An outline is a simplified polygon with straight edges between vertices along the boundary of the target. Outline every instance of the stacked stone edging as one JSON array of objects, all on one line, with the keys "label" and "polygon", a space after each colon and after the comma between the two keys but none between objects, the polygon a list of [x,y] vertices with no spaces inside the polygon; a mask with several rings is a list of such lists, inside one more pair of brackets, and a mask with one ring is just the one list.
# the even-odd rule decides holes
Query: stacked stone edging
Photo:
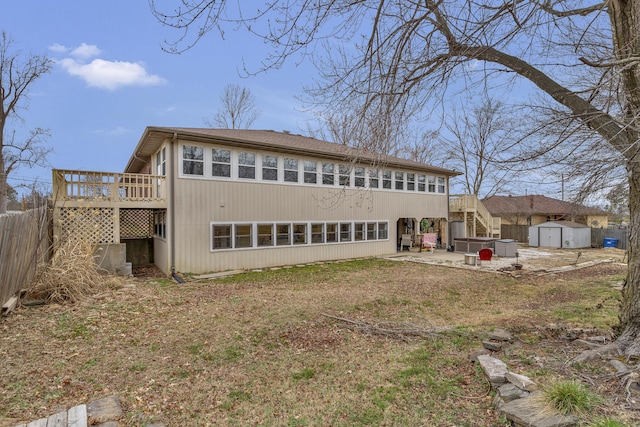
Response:
[{"label": "stacked stone edging", "polygon": [[570,427],[577,426],[578,419],[570,415],[553,414],[543,405],[537,385],[529,377],[510,371],[505,363],[491,355],[491,351],[498,351],[506,344],[512,342],[512,335],[506,330],[496,330],[489,334],[488,339],[483,342],[483,349],[473,353],[470,357],[472,361],[479,363],[496,394],[493,403],[501,415],[503,415],[517,427]]}]

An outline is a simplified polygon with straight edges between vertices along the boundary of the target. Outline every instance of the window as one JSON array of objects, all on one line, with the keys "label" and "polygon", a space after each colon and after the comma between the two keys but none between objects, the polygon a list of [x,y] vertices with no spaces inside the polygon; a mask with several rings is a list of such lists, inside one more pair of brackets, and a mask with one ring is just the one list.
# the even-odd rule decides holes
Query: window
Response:
[{"label": "window", "polygon": [[324,224],[322,223],[312,223],[311,226],[311,243],[318,244],[324,243]]},{"label": "window", "polygon": [[322,184],[325,185],[329,185],[333,186],[335,182],[335,175],[334,177],[335,169],[335,165],[332,163],[323,163],[322,166]]},{"label": "window", "polygon": [[252,237],[252,228],[253,228],[251,224],[235,224],[235,243],[234,248],[248,248],[253,246]]},{"label": "window", "polygon": [[396,171],[395,174],[395,189],[398,190],[404,190],[404,172]]},{"label": "window", "polygon": [[418,175],[418,191],[421,192],[425,192],[426,190],[426,176],[424,175]]},{"label": "window", "polygon": [[350,181],[351,175],[350,177],[351,172],[350,167],[349,167],[345,165],[339,165],[339,185],[342,186],[350,186]]},{"label": "window", "polygon": [[162,238],[166,238],[166,211],[154,211],[154,236]]},{"label": "window", "polygon": [[379,222],[378,225],[378,239],[380,240],[384,240],[388,239],[388,223],[386,222]]},{"label": "window", "polygon": [[293,182],[298,183],[298,159],[284,158],[284,182]]},{"label": "window", "polygon": [[433,176],[428,176],[428,192],[433,193],[435,193],[436,192],[435,177]]},{"label": "window", "polygon": [[407,173],[407,191],[415,191],[415,174],[413,173]]},{"label": "window", "polygon": [[201,147],[184,145],[183,148],[183,174],[187,175],[204,176],[204,149]]},{"label": "window", "polygon": [[266,155],[262,155],[262,179],[270,181],[277,181],[278,177],[278,159],[276,156]]},{"label": "window", "polygon": [[386,189],[391,189],[392,187],[392,176],[391,171],[387,170],[383,170],[382,173],[382,178],[383,188]]},{"label": "window", "polygon": [[354,178],[354,183],[355,187],[364,187],[365,185],[365,171],[364,167],[355,167],[354,172],[355,177]]},{"label": "window", "polygon": [[304,160],[304,183],[308,183],[315,184],[317,183],[317,163],[314,161],[310,161]]},{"label": "window", "polygon": [[258,247],[273,246],[273,224],[257,224],[257,233],[258,241],[257,243]]},{"label": "window", "polygon": [[231,232],[232,226],[229,224],[216,224],[212,226],[212,250],[225,249],[231,249]]},{"label": "window", "polygon": [[[333,244],[340,242],[364,242],[388,239],[388,222],[329,222],[317,221],[319,222],[278,223],[260,222],[246,223],[210,223],[211,251],[226,250],[264,249],[312,244],[316,245]],[[154,236],[161,237],[166,231],[166,211],[157,209],[154,213]]]},{"label": "window", "polygon": [[351,241],[351,223],[340,223],[340,242]]},{"label": "window", "polygon": [[370,169],[369,172],[369,187],[372,188],[379,188],[379,184],[378,171],[377,169]]},{"label": "window", "polygon": [[307,224],[293,224],[293,244],[295,245],[302,244],[306,244],[307,242],[307,237],[306,233],[307,229]]},{"label": "window", "polygon": [[377,223],[373,222],[374,223],[367,223],[367,240],[376,240],[377,238]]},{"label": "window", "polygon": [[253,153],[240,152],[238,155],[238,177],[246,179],[255,179],[255,154]]},{"label": "window", "polygon": [[161,176],[165,176],[166,174],[166,147],[163,147],[156,155],[156,159],[157,175]]},{"label": "window", "polygon": [[276,224],[276,243],[278,246],[287,245],[291,245],[290,226],[289,224]]},{"label": "window", "polygon": [[443,194],[445,194],[446,191],[444,190],[446,189],[445,182],[445,178],[443,177],[439,177],[437,178],[438,186],[438,193]]},{"label": "window", "polygon": [[212,149],[212,175],[215,177],[231,177],[231,150]]},{"label": "window", "polygon": [[333,243],[338,242],[338,225],[335,223],[329,223],[327,224],[326,225],[326,243]]}]

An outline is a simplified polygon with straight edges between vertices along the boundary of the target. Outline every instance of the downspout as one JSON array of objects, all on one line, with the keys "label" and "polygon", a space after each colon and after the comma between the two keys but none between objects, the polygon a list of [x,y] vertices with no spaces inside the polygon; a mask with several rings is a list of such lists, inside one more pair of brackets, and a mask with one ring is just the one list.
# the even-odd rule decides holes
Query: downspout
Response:
[{"label": "downspout", "polygon": [[178,137],[177,132],[173,132],[172,143],[170,153],[170,162],[171,178],[169,184],[170,197],[169,198],[169,211],[170,225],[169,229],[170,237],[170,254],[171,276],[179,283],[184,283],[184,280],[175,272],[175,235],[176,237],[175,226],[176,223],[175,218],[175,181],[177,174],[176,167],[175,154],[177,151],[177,143]]}]

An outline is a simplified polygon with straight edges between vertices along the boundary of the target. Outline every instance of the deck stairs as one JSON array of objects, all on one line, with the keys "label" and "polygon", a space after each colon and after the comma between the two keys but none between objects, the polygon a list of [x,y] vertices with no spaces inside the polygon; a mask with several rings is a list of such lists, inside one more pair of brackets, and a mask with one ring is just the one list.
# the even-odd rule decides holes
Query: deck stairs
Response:
[{"label": "deck stairs", "polygon": [[451,195],[449,205],[450,217],[450,221],[463,221],[464,225],[465,237],[482,237],[501,238],[501,218],[492,216],[476,195],[464,194],[462,195]]}]

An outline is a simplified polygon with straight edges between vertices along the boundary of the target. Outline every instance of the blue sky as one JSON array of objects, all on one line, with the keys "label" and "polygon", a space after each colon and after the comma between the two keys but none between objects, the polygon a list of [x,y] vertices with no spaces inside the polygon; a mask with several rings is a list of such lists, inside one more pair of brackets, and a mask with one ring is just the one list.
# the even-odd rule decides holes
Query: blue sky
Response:
[{"label": "blue sky", "polygon": [[13,126],[20,135],[36,127],[49,128],[51,135],[47,142],[54,150],[49,158],[50,168],[18,169],[9,180],[10,185],[33,184],[34,180],[44,183],[51,182],[51,168],[108,171],[122,171],[146,126],[203,127],[205,119],[210,119],[220,106],[219,98],[225,86],[232,83],[249,88],[255,97],[257,106],[263,112],[251,128],[302,131],[311,117],[302,111],[302,104],[295,97],[303,94],[303,84],[310,84],[315,71],[309,62],[300,65],[290,62],[280,69],[248,78],[241,78],[238,71],[244,61],[254,66],[264,56],[266,45],[242,32],[228,32],[223,41],[212,32],[192,49],[178,56],[161,50],[164,39],[173,40],[178,34],[156,22],[145,0],[120,0],[98,1],[74,0],[3,0],[0,30],[7,32],[15,41],[15,47],[25,53],[46,55],[55,61],[52,72],[44,76],[30,88],[28,110],[20,112],[24,122]]}]

